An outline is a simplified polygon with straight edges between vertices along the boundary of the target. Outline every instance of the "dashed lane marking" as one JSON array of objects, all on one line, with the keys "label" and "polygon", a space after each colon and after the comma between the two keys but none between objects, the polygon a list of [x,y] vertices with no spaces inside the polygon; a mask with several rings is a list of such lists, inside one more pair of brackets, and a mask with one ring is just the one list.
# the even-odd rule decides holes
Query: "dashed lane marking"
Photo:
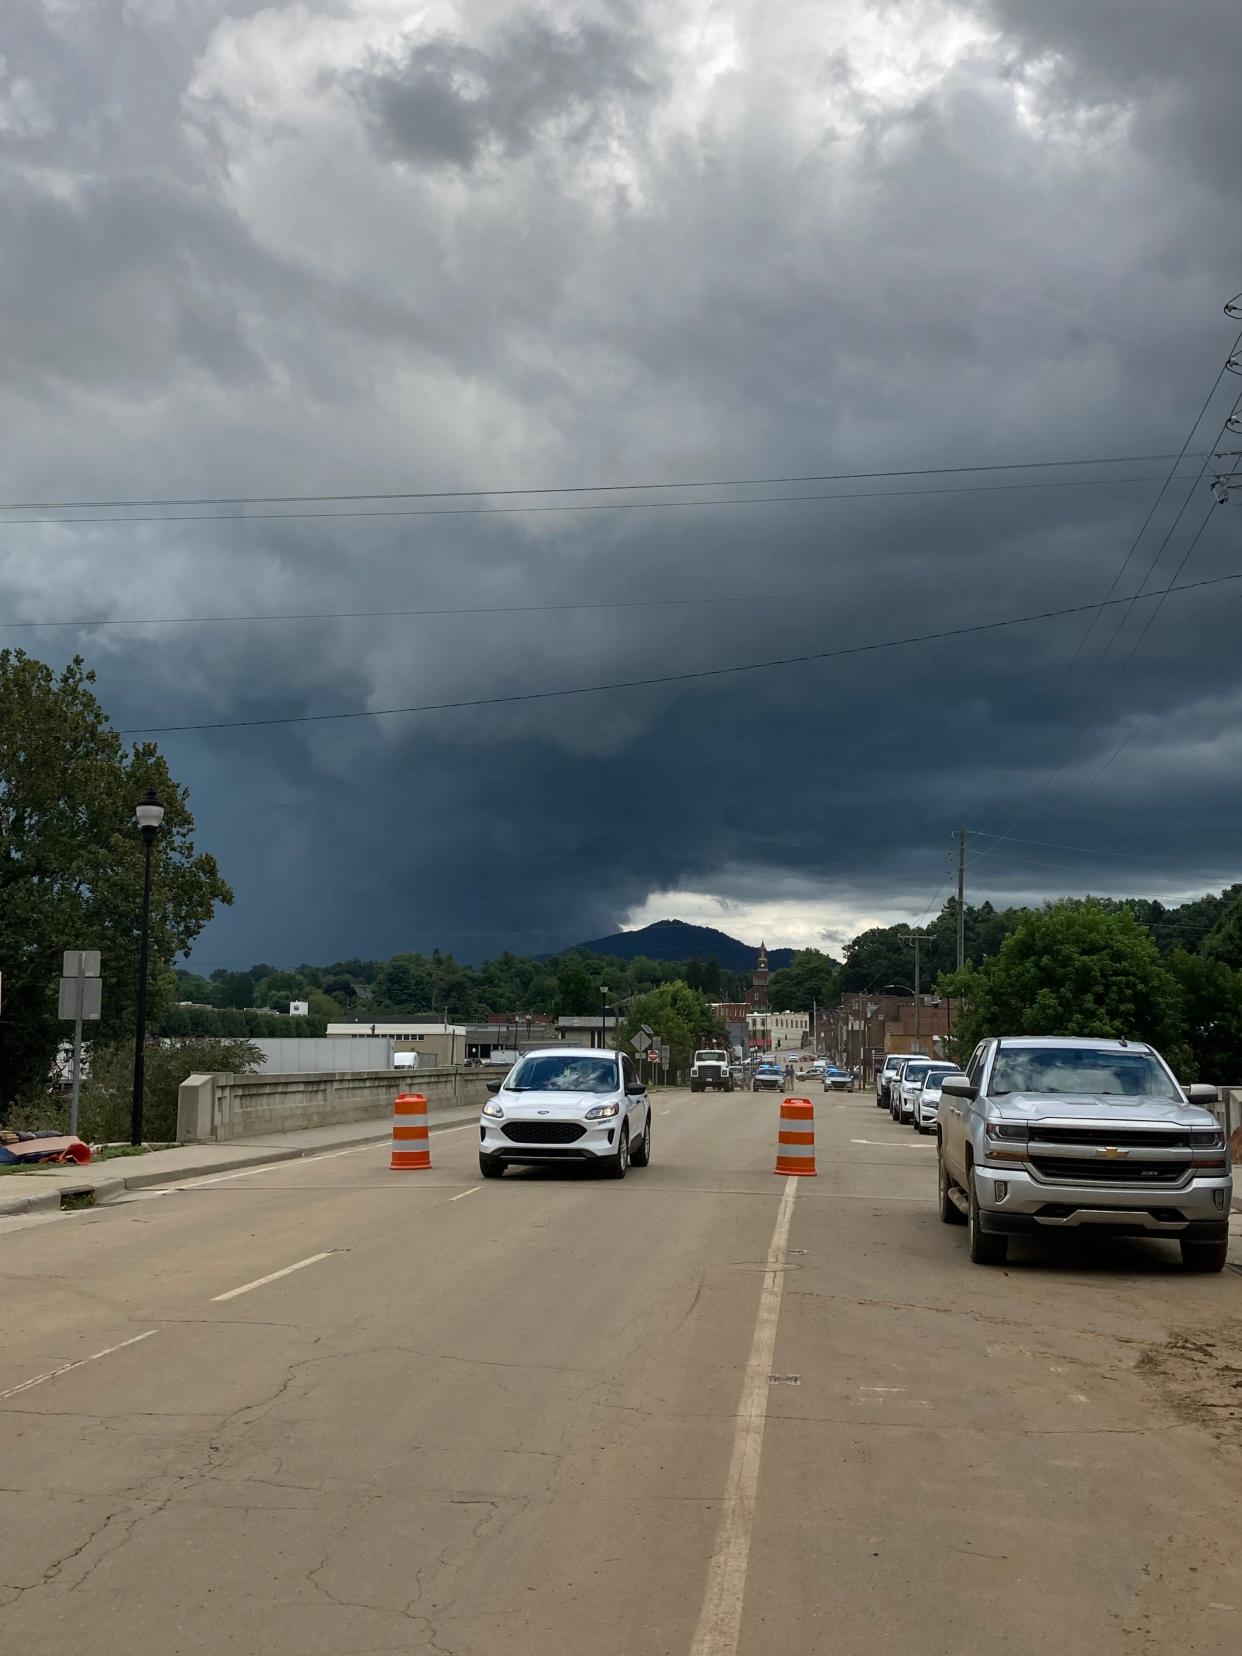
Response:
[{"label": "dashed lane marking", "polygon": [[0,1400],[7,1399],[23,1393],[45,1382],[145,1340],[159,1331],[151,1329],[81,1359],[68,1362],[29,1379],[0,1393]]},{"label": "dashed lane marking", "polygon": [[245,1284],[212,1297],[212,1303],[227,1301],[333,1256],[331,1250],[315,1254],[281,1269],[267,1274]]},{"label": "dashed lane marking", "polygon": [[736,1656],[740,1631],[774,1350],[779,1317],[793,1207],[800,1179],[787,1176],[769,1249],[755,1328],[742,1386],[722,1512],[690,1656]]}]

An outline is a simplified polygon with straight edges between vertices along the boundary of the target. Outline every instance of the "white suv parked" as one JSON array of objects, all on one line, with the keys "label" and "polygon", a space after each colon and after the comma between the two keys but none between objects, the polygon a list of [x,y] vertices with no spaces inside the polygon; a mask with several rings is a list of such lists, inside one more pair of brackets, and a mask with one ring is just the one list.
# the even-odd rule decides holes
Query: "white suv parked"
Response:
[{"label": "white suv parked", "polygon": [[639,1079],[629,1055],[598,1049],[557,1047],[525,1053],[503,1081],[488,1082],[490,1096],[481,1113],[479,1165],[483,1178],[500,1178],[509,1164],[534,1165],[568,1161],[594,1165],[613,1178],[624,1178],[629,1167],[646,1167],[651,1157],[651,1110],[644,1083]]}]

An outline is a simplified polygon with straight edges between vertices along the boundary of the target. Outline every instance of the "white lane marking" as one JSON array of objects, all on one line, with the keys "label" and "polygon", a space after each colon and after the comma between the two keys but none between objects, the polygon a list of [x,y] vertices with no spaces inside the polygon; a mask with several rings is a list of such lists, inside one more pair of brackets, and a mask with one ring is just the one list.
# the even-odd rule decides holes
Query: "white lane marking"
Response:
[{"label": "white lane marking", "polygon": [[[385,1138],[373,1140],[361,1145],[309,1156],[285,1158],[240,1171],[194,1179],[189,1183],[170,1184],[169,1189],[154,1194],[167,1194],[174,1190],[187,1190],[272,1172],[281,1168],[301,1167],[327,1159],[333,1159],[370,1150],[387,1149],[391,1141]],[[452,1132],[477,1128],[476,1121],[457,1126],[432,1128],[432,1133],[438,1137]]]},{"label": "white lane marking", "polygon": [[154,1335],[158,1330],[150,1329],[109,1348],[105,1348],[82,1359],[68,1362],[25,1381],[20,1384],[0,1393],[0,1399],[6,1399],[23,1393],[45,1382],[106,1356],[136,1344]]},{"label": "white lane marking", "polygon": [[313,1255],[279,1270],[275,1271],[238,1287],[212,1297],[212,1303],[227,1301],[273,1281],[284,1277],[332,1256],[331,1251],[324,1251]]},{"label": "white lane marking", "polygon": [[769,1390],[793,1206],[800,1179],[792,1175],[786,1181],[770,1245],[755,1328],[744,1377],[722,1513],[690,1656],[735,1656],[738,1647]]},{"label": "white lane marking", "polygon": [[463,1191],[454,1197],[450,1198],[450,1202],[455,1202],[475,1193],[483,1187],[481,1186],[476,1186]]},{"label": "white lane marking", "polygon": [[671,1108],[667,1108],[660,1111],[661,1115],[667,1115],[672,1113]]},{"label": "white lane marking", "polygon": [[863,1138],[851,1138],[850,1143],[875,1147],[889,1147],[906,1148],[929,1149],[934,1147],[931,1141],[916,1140],[905,1144],[894,1141],[873,1141]]}]

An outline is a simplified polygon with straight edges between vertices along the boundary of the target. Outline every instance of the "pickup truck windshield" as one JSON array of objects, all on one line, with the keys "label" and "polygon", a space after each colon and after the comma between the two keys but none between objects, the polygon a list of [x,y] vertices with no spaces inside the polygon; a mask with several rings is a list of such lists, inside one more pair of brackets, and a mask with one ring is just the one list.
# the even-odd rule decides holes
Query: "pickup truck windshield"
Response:
[{"label": "pickup truck windshield", "polygon": [[993,1096],[1016,1092],[1040,1094],[1105,1095],[1172,1100],[1178,1096],[1166,1072],[1148,1054],[1073,1048],[1001,1048],[997,1055],[988,1092]]},{"label": "pickup truck windshield", "polygon": [[728,1056],[724,1051],[712,1050],[703,1050],[696,1053],[694,1059],[695,1063],[711,1063],[728,1064]]}]

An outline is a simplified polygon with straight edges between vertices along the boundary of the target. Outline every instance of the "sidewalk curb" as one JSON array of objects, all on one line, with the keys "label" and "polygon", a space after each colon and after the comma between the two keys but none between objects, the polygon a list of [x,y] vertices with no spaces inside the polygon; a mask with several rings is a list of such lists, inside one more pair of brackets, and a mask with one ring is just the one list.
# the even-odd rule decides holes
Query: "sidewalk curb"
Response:
[{"label": "sidewalk curb", "polygon": [[126,1192],[163,1184],[176,1185],[200,1178],[305,1159],[371,1144],[381,1144],[390,1137],[391,1127],[387,1122],[382,1129],[373,1128],[334,1142],[329,1146],[319,1145],[300,1148],[265,1146],[260,1142],[251,1142],[251,1150],[267,1151],[260,1155],[239,1153],[228,1159],[214,1161],[207,1165],[171,1173],[155,1165],[133,1173],[112,1172],[110,1162],[99,1162],[100,1173],[94,1174],[83,1168],[81,1177],[60,1183],[52,1190],[11,1197],[0,1197],[0,1218],[59,1210],[64,1196],[93,1195],[97,1206],[106,1205]]}]

